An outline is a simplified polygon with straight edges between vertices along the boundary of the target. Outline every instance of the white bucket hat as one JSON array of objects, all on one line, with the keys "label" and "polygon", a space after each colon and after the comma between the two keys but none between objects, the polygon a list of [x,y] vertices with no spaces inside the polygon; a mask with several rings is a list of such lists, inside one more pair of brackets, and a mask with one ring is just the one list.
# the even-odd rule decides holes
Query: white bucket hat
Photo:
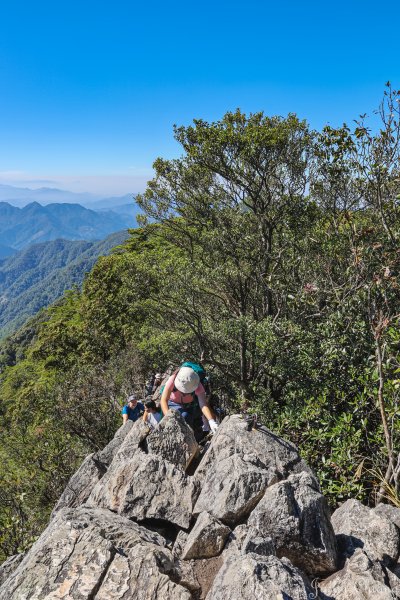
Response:
[{"label": "white bucket hat", "polygon": [[174,382],[176,389],[184,394],[189,394],[195,391],[200,384],[200,380],[199,376],[192,368],[188,367],[181,367],[177,374]]}]

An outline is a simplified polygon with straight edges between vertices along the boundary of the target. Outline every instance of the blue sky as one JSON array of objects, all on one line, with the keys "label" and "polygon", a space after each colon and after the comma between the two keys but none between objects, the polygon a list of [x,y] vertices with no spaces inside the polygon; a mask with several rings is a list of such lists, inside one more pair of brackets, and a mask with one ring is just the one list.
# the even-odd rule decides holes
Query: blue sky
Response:
[{"label": "blue sky", "polygon": [[387,79],[400,88],[398,36],[400,5],[357,0],[285,2],[255,1],[151,2],[87,0],[31,1],[3,0],[0,10],[0,182],[35,187],[43,185],[118,194],[140,191],[151,176],[151,164],[157,156],[172,157],[181,153],[172,136],[172,124],[187,124],[194,118],[217,120],[227,111],[239,107],[246,112],[262,110],[269,115],[295,112],[309,121],[313,127],[350,121],[362,112],[369,112],[378,105]]}]

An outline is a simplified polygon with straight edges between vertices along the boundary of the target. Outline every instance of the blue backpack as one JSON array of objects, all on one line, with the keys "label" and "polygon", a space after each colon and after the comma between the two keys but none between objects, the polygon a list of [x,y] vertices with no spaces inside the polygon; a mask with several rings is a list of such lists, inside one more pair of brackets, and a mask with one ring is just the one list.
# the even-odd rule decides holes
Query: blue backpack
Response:
[{"label": "blue backpack", "polygon": [[179,368],[186,367],[190,368],[194,371],[199,375],[200,381],[203,384],[207,376],[206,372],[203,366],[199,364],[187,361],[183,363],[182,363]]}]

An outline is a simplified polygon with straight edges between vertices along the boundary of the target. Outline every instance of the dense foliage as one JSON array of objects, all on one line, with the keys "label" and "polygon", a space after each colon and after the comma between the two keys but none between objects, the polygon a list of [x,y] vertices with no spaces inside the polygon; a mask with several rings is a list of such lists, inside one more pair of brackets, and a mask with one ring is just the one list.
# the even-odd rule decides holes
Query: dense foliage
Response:
[{"label": "dense foliage", "polygon": [[229,409],[257,412],[259,420],[295,442],[317,473],[332,505],[352,495],[372,504],[391,486],[396,490],[399,485],[400,430],[397,418],[400,380],[399,213],[400,183],[399,160],[399,94],[388,86],[379,112],[380,124],[371,131],[362,117],[351,131],[347,126],[315,132],[293,114],[285,118],[227,113],[219,123],[194,122],[193,126],[178,128],[174,132],[184,151],[181,159],[155,162],[156,175],[139,201],[148,218],[117,252],[99,260],[85,282],[82,293],[73,292],[4,344],[2,354],[0,454],[7,467],[0,479],[0,551],[4,556],[25,547],[41,528],[66,479],[85,453],[101,447],[111,436],[119,421],[118,409],[126,394],[134,387],[139,391],[147,372],[186,359],[202,359],[212,375],[214,391]]}]

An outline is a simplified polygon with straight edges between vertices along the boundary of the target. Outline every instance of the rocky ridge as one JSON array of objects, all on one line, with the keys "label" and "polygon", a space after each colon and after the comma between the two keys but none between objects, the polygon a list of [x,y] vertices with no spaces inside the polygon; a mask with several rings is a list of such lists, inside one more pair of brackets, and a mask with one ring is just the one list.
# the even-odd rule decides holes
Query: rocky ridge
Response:
[{"label": "rocky ridge", "polygon": [[245,600],[249,599],[336,600],[381,600],[400,598],[399,528],[400,509],[382,506],[370,510],[355,500],[346,501],[331,517],[315,476],[300,456],[296,447],[263,427],[250,430],[242,416],[226,417],[206,450],[200,451],[192,431],[177,412],[170,411],[156,430],[151,431],[142,421],[126,422],[103,451],[88,456],[71,479],[54,510],[48,527],[26,555],[13,556],[0,566],[0,600],[178,600]]}]

